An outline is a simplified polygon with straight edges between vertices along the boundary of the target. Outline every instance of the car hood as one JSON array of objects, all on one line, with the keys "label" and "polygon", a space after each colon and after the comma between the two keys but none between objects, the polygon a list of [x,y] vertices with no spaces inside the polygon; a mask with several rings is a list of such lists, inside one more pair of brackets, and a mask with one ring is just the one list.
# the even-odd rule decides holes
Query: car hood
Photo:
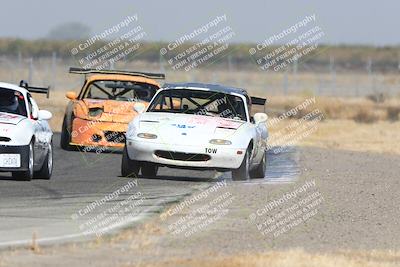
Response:
[{"label": "car hood", "polygon": [[211,138],[226,139],[242,126],[245,122],[217,117],[187,114],[164,113],[152,112],[145,112],[140,117],[140,121],[139,132],[147,132],[155,134],[165,141],[172,144],[190,144],[194,142],[208,143]]},{"label": "car hood", "polygon": [[[76,111],[76,115],[79,117],[87,117],[94,120],[106,122],[110,122],[129,123],[134,117],[138,115],[136,111],[133,108],[135,101],[126,101],[106,100],[86,99],[82,100],[84,107],[80,107],[77,104]],[[103,109],[101,115],[94,116],[90,116],[89,111],[92,109]],[[146,102],[145,105],[149,105]]]},{"label": "car hood", "polygon": [[8,113],[0,112],[0,137],[3,137],[0,141],[0,145],[27,145],[30,141],[33,133],[32,130],[32,124],[30,120],[23,116]]},{"label": "car hood", "polygon": [[27,118],[26,117],[19,115],[2,112],[0,112],[0,124],[7,124],[16,125],[23,120]]}]

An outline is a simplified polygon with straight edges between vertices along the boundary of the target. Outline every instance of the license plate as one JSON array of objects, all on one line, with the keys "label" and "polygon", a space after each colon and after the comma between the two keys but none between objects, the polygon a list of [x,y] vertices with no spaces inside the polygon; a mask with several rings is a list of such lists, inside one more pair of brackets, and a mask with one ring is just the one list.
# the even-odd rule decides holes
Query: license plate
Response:
[{"label": "license plate", "polygon": [[12,168],[16,168],[21,167],[21,159],[20,154],[0,154],[0,167]]}]

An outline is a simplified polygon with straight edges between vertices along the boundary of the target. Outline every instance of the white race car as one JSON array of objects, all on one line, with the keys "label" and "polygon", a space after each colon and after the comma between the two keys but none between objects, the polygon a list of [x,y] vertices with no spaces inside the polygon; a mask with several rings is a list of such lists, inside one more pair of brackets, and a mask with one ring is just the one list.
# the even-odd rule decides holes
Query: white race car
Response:
[{"label": "white race car", "polygon": [[267,115],[263,113],[256,113],[252,118],[250,111],[252,104],[264,105],[266,100],[261,98],[249,97],[245,90],[217,85],[193,83],[167,84],[155,95],[147,108],[143,104],[137,103],[134,107],[139,114],[129,125],[126,137],[126,143],[123,153],[121,170],[122,176],[138,176],[140,169],[143,176],[156,177],[159,166],[200,170],[209,169],[221,171],[232,171],[232,180],[246,180],[250,178],[263,178],[266,170],[266,148],[268,133],[266,125]]},{"label": "white race car", "polygon": [[20,86],[7,83],[0,83],[0,172],[11,172],[14,179],[22,180],[30,180],[34,178],[50,179],[53,167],[52,140],[52,132],[48,123],[52,116],[51,112],[44,110],[39,110],[38,105],[32,97],[30,93],[38,93],[49,94],[49,88],[30,87],[26,82],[21,81]]}]

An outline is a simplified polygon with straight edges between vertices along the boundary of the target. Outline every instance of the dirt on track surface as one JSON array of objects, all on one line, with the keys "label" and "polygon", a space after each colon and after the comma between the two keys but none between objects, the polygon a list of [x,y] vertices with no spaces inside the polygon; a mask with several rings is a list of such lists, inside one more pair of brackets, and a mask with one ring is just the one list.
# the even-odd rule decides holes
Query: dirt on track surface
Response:
[{"label": "dirt on track surface", "polygon": [[[400,250],[400,225],[398,221],[400,197],[399,190],[400,157],[392,155],[330,150],[315,148],[300,148],[300,178],[291,183],[230,183],[209,193],[207,197],[192,202],[186,205],[173,205],[161,215],[132,230],[126,230],[111,239],[99,240],[95,242],[42,248],[37,248],[33,251],[21,250],[3,251],[0,255],[0,265],[9,266],[168,266],[202,266],[201,262],[223,257],[228,259],[235,256],[301,249],[309,253],[338,253],[342,251],[377,251]],[[400,258],[397,254],[389,258],[379,257],[366,259],[377,263],[370,266],[398,266]],[[197,231],[193,231],[194,227],[184,227],[194,225],[196,219]]]}]

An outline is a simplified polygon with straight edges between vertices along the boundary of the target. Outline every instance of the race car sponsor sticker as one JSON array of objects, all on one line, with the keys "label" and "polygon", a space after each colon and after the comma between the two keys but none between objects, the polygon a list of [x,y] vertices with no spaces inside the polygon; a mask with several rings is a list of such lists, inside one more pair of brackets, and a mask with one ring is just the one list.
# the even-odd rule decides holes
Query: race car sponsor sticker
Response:
[{"label": "race car sponsor sticker", "polygon": [[0,123],[9,123],[16,124],[20,122],[23,118],[22,116],[18,115],[11,114],[7,113],[0,112]]},{"label": "race car sponsor sticker", "polygon": [[174,126],[181,129],[191,129],[197,127],[193,125],[179,124],[171,124],[171,126]]},{"label": "race car sponsor sticker", "polygon": [[15,115],[6,113],[0,113],[0,118],[2,119],[6,119],[10,120],[15,119],[20,117],[19,115]]},{"label": "race car sponsor sticker", "polygon": [[16,168],[21,167],[21,159],[20,154],[0,154],[0,167],[12,168]]},{"label": "race car sponsor sticker", "polygon": [[217,149],[213,148],[205,148],[205,151],[206,153],[215,154],[217,153]]}]

